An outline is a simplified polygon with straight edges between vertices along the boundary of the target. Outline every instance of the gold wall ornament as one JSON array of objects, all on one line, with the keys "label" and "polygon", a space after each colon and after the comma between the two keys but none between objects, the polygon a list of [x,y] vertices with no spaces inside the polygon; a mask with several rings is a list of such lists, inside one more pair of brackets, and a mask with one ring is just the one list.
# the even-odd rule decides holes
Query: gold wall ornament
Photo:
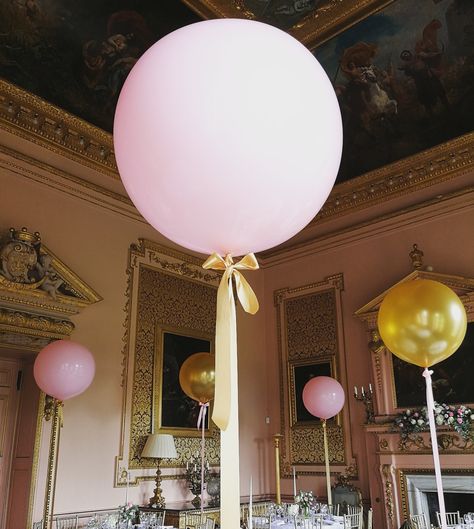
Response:
[{"label": "gold wall ornament", "polygon": [[[132,486],[144,480],[154,479],[146,470],[155,470],[155,462],[140,456],[148,434],[157,431],[159,421],[156,411],[156,403],[159,396],[159,388],[154,388],[159,364],[159,351],[160,335],[168,330],[186,335],[209,338],[214,336],[216,296],[220,273],[203,270],[201,260],[180,252],[140,238],[138,244],[131,244],[128,257],[123,352],[123,393],[122,428],[119,452],[116,458],[115,473],[115,486],[123,486],[120,477],[122,468],[130,469]],[[179,479],[183,477],[179,471],[194,454],[200,450],[199,431],[177,429],[173,431],[178,458],[162,461],[163,479]],[[211,427],[206,438],[206,459],[213,465],[219,464],[219,437],[216,429]]]},{"label": "gold wall ornament", "polygon": [[[282,289],[275,291],[274,298],[277,314],[278,347],[280,358],[280,420],[283,437],[281,441],[281,468],[285,477],[289,477],[292,465],[303,465],[307,468],[297,470],[301,474],[324,475],[324,451],[323,432],[321,424],[313,418],[299,417],[302,404],[297,382],[300,373],[296,371],[300,368],[305,372],[327,366],[330,375],[339,378],[344,387],[346,378],[345,367],[345,355],[343,345],[343,325],[341,313],[341,292],[344,287],[343,274],[335,274],[319,282],[299,287]],[[345,409],[337,420],[328,422],[329,460],[333,466],[341,466],[353,459],[351,441],[343,435],[347,418]]]},{"label": "gold wall ornament", "polygon": [[381,470],[384,482],[384,489],[386,509],[386,513],[388,518],[391,526],[393,524],[394,516],[394,502],[393,489],[392,478],[393,466],[390,464],[383,464]]}]

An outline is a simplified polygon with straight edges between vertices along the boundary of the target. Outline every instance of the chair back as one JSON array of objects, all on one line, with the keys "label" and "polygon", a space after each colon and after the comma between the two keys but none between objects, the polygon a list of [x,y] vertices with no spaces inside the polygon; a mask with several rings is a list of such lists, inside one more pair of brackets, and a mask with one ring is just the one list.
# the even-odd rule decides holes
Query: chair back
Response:
[{"label": "chair back", "polygon": [[44,521],[36,521],[38,522],[34,522],[32,526],[32,529],[44,529],[42,528],[43,522]]},{"label": "chair back", "polygon": [[215,527],[215,520],[211,518],[205,518],[205,520],[197,526],[198,528],[199,529],[214,529]]},{"label": "chair back", "polygon": [[[449,526],[461,525],[461,520],[460,511],[456,511],[458,512],[446,512],[446,524]],[[436,512],[437,519],[438,525],[440,528],[442,525],[441,520],[441,516],[439,512]]]},{"label": "chair back", "polygon": [[344,517],[344,529],[362,529],[363,524],[363,520],[362,513],[360,510],[359,512],[351,514],[345,514]]},{"label": "chair back", "polygon": [[424,514],[415,514],[409,516],[411,524],[414,526],[414,529],[429,529],[429,527],[426,518]]},{"label": "chair back", "polygon": [[328,513],[335,516],[339,516],[340,506],[339,504],[335,504],[333,505],[328,505]]},{"label": "chair back", "polygon": [[[270,516],[264,516],[266,515],[260,516],[261,515],[257,516],[253,516],[252,519],[252,528],[255,529],[271,529],[272,517]],[[250,527],[249,520],[248,518],[247,521],[247,527]]]},{"label": "chair back", "polygon": [[77,515],[75,516],[71,516],[59,517],[55,518],[55,528],[58,529],[77,529],[78,527],[78,517]]}]

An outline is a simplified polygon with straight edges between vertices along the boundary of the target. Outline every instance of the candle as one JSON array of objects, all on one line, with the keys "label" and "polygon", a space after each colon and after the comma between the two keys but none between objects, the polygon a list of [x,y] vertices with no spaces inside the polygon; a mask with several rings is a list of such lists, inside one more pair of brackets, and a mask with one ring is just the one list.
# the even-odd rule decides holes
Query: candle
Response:
[{"label": "candle", "polygon": [[250,476],[250,482],[249,503],[249,508],[248,525],[249,525],[248,529],[253,529],[253,511],[252,513],[253,507],[252,505],[253,501],[253,491],[252,476]]},{"label": "candle", "polygon": [[365,396],[365,392],[364,387],[363,385],[361,389],[362,396]]},{"label": "candle", "polygon": [[194,466],[194,471],[197,471],[197,468],[195,463]]},{"label": "candle", "polygon": [[186,468],[187,472],[189,468],[189,464],[187,461],[186,463]]},{"label": "candle", "polygon": [[130,483],[130,473],[127,469],[126,474],[126,490],[125,501],[125,505],[129,504],[128,503],[129,481]]},{"label": "candle", "polygon": [[354,394],[357,398],[358,394],[358,391],[357,386],[354,386]]},{"label": "candle", "polygon": [[296,498],[297,493],[296,490],[296,473],[294,465],[293,467],[293,487],[294,497]]},{"label": "candle", "polygon": [[369,390],[371,394],[372,392],[372,386],[370,382],[369,384]]}]

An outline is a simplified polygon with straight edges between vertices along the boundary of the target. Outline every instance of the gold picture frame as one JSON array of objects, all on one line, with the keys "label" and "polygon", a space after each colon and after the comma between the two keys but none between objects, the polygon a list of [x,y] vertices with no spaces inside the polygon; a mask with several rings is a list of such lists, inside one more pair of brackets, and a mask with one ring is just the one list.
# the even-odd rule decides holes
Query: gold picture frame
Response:
[{"label": "gold picture frame", "polygon": [[[337,378],[336,361],[336,357],[332,356],[325,358],[312,358],[301,361],[296,361],[292,360],[288,362],[288,378],[289,382],[288,386],[290,407],[290,423],[291,427],[298,427],[321,426],[321,420],[316,417],[311,416],[304,406],[302,398],[302,393],[305,383],[311,378],[318,376],[327,376]],[[335,420],[339,426],[340,422],[339,413]]]},{"label": "gold picture frame", "polygon": [[[190,329],[158,325],[156,333],[156,344],[154,358],[154,379],[153,429],[153,433],[167,433],[177,436],[184,436],[197,437],[201,436],[201,431],[196,428],[199,404],[188,397],[183,392],[179,384],[179,369],[185,359],[198,352],[209,352],[214,354],[214,335]],[[207,437],[211,436],[216,427],[210,418],[212,411],[212,401],[207,414],[205,433]],[[165,411],[164,400],[173,408],[173,413],[168,416]],[[199,346],[207,342],[209,351]],[[178,412],[181,406],[182,412]],[[168,391],[168,396],[164,395]]]}]

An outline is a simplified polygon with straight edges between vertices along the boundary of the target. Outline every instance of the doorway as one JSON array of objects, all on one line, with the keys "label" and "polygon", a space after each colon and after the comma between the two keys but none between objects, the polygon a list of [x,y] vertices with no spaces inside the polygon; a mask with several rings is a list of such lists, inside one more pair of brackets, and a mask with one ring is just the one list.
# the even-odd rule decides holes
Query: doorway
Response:
[{"label": "doorway", "polygon": [[34,353],[0,350],[0,529],[25,529],[27,525],[33,469],[34,452],[36,436],[38,410],[40,391],[35,382],[33,375]]}]

